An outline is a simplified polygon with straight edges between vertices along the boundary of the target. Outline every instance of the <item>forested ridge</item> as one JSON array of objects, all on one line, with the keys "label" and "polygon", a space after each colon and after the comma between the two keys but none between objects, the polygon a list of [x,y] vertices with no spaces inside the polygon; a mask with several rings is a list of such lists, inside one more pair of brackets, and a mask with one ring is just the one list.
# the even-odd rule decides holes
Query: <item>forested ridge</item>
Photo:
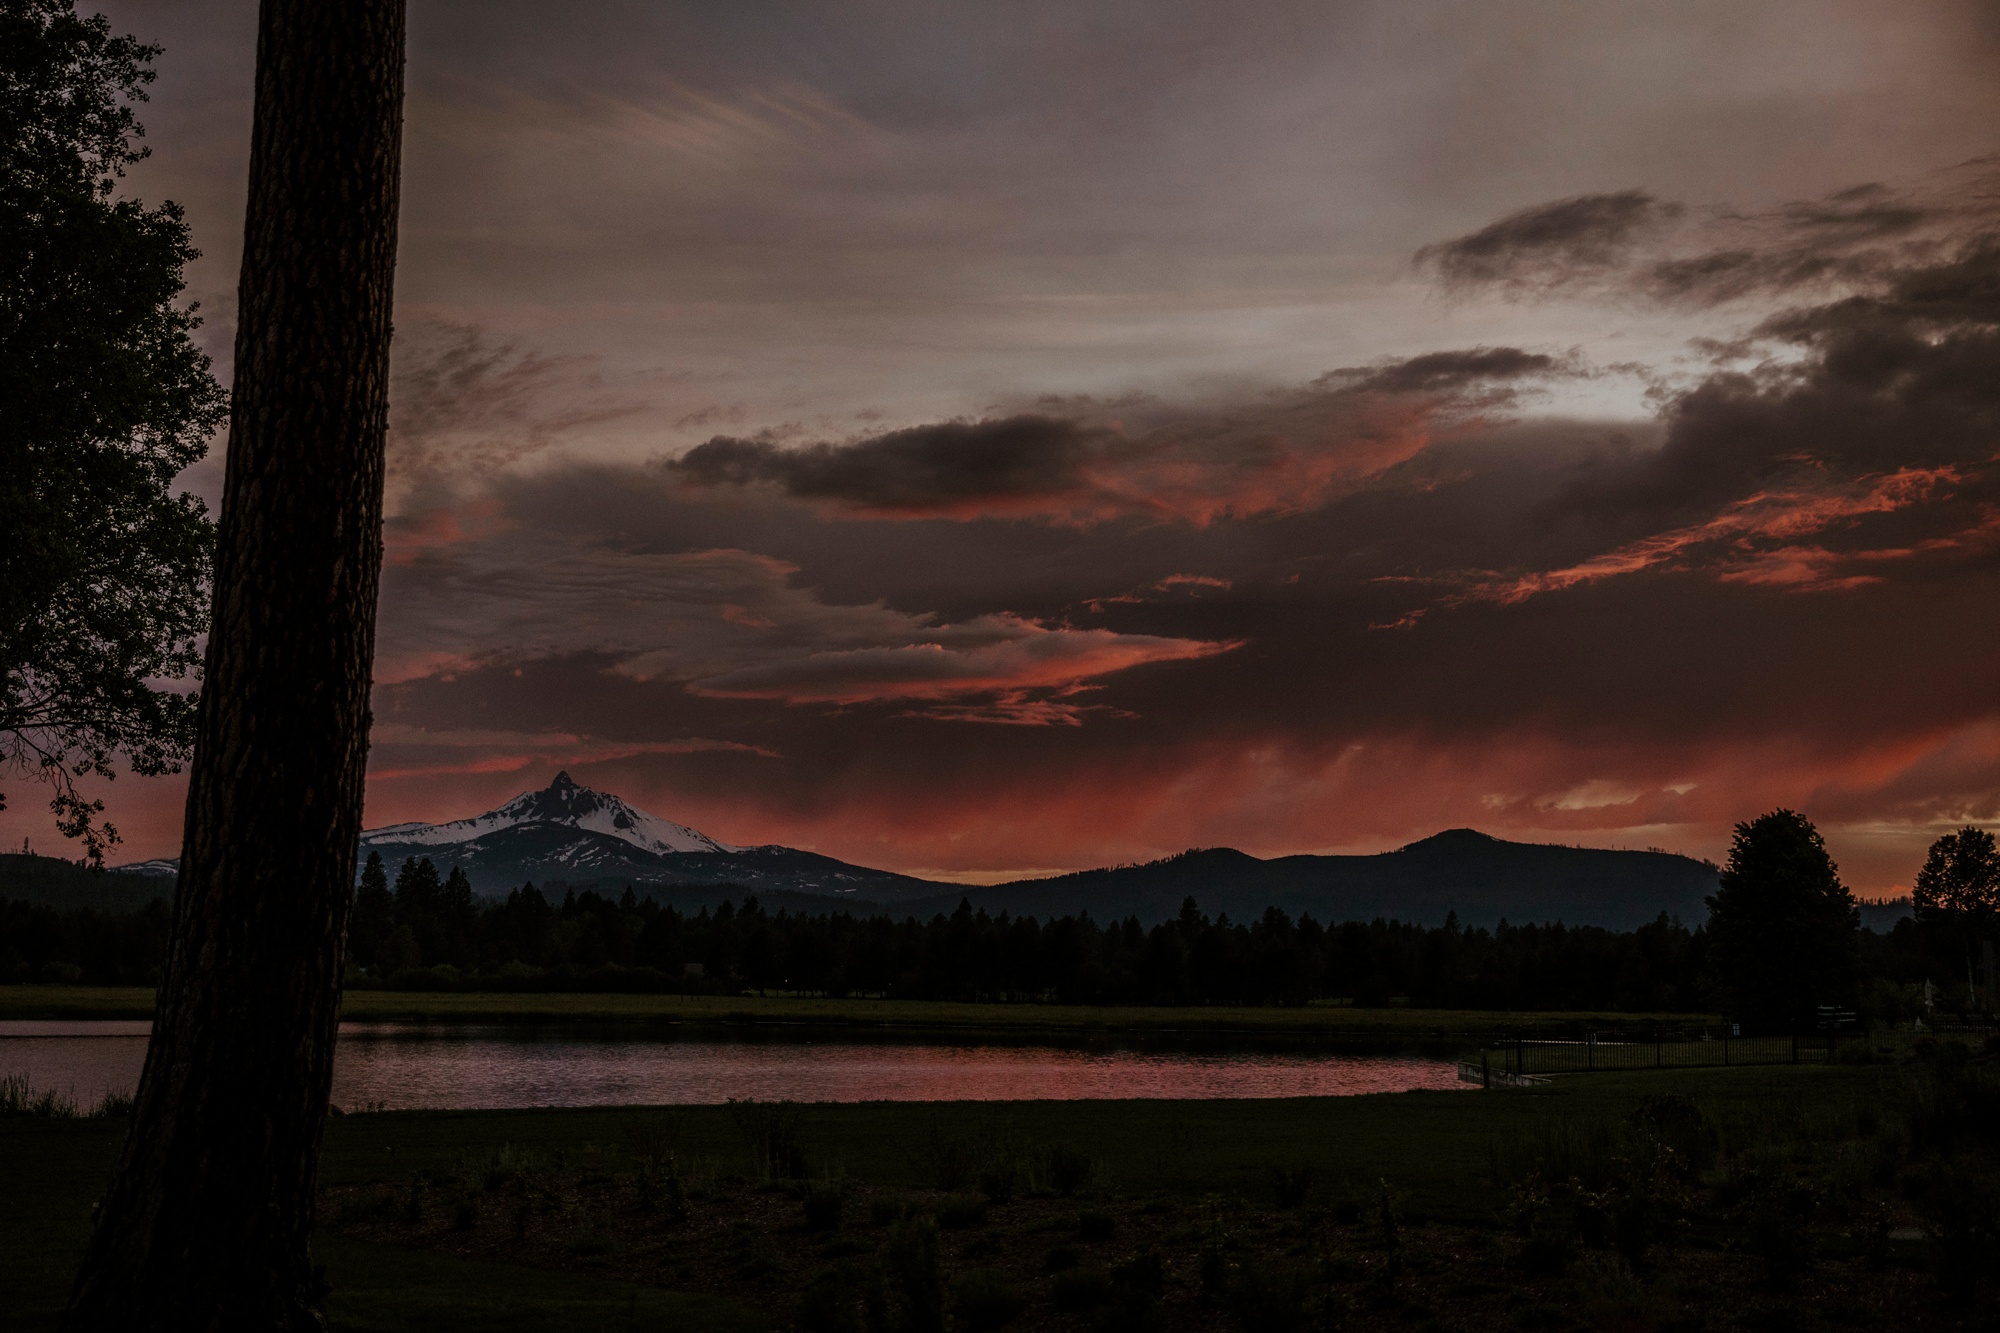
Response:
[{"label": "forested ridge", "polygon": [[[1100,922],[1083,913],[1046,920],[960,909],[926,919],[764,911],[755,898],[689,914],[626,891],[617,898],[587,890],[547,894],[528,884],[499,901],[477,899],[462,874],[407,861],[391,886],[378,861],[365,870],[353,904],[347,958],[349,987],[410,989],[619,990],[725,993],[760,991],[946,1000],[1134,1004],[1301,1004],[1317,1001],[1507,1010],[1699,1011],[1717,1007],[1706,928],[1665,918],[1629,932],[1551,924],[1428,927],[1388,920],[1326,924],[1271,909],[1252,922],[1207,915],[1191,897],[1177,918],[1147,929],[1133,919]],[[0,903],[0,978],[135,984],[153,979],[166,941],[165,903],[125,915]],[[1866,1008],[1881,1018],[1914,1013],[1910,987],[1930,976],[1943,985],[1950,969],[1928,955],[1918,932],[1907,921],[1886,935],[1859,931]]]}]

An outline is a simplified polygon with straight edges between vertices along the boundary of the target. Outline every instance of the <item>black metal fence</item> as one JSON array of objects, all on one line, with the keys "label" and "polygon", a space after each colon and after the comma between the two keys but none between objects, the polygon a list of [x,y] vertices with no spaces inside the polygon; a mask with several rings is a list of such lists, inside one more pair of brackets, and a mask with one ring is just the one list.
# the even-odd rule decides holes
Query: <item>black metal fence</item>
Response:
[{"label": "black metal fence", "polygon": [[1844,1042],[1851,1044],[1865,1040],[1861,1034],[1823,1031],[1786,1035],[1740,1035],[1731,1028],[1668,1031],[1618,1032],[1596,1031],[1568,1037],[1519,1037],[1488,1045],[1470,1057],[1460,1058],[1460,1080],[1489,1086],[1537,1081],[1541,1076],[1585,1072],[1831,1062]]}]

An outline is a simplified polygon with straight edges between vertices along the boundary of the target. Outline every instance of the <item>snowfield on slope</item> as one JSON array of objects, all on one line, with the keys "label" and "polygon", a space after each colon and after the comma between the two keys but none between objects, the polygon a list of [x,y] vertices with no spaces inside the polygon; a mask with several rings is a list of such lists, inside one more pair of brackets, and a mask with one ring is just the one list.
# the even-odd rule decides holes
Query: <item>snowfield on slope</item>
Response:
[{"label": "snowfield on slope", "polygon": [[652,853],[731,853],[740,850],[689,828],[639,810],[617,796],[578,785],[564,771],[545,789],[523,793],[496,809],[472,818],[440,824],[406,823],[365,831],[360,840],[362,849],[384,845],[458,846],[503,829],[531,823],[557,824],[605,834]]}]

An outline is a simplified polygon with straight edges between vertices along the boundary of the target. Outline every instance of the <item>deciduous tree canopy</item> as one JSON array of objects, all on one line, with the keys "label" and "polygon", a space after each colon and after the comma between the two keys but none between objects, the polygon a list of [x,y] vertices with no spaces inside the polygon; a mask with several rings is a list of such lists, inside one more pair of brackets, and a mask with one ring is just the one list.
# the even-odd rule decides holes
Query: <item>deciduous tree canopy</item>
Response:
[{"label": "deciduous tree canopy", "polygon": [[109,778],[119,754],[140,774],[173,772],[190,752],[196,699],[168,684],[198,674],[213,530],[199,498],[173,490],[176,476],[201,457],[225,410],[224,394],[190,335],[198,323],[193,306],[180,306],[184,264],[196,256],[180,207],[114,197],[123,169],[145,156],[131,103],[142,100],[157,48],[112,33],[104,17],[81,18],[66,0],[0,0],[0,404],[0,506],[8,531],[0,551],[0,759],[51,783],[58,826],[98,861],[117,831],[96,819],[103,806],[80,795],[74,780],[87,772]]},{"label": "deciduous tree canopy", "polygon": [[1852,1003],[1858,975],[1856,948],[1859,910],[1813,824],[1797,812],[1781,809],[1736,826],[1732,848],[1716,894],[1710,897],[1709,946],[1716,971],[1736,1015],[1759,1025],[1795,1026],[1809,1019],[1817,1005]]},{"label": "deciduous tree canopy", "polygon": [[2000,926],[2000,850],[1992,833],[1969,826],[1935,841],[1914,883],[1912,902],[1914,918],[1935,951],[1944,954],[1970,953],[1978,940],[1992,940]]}]

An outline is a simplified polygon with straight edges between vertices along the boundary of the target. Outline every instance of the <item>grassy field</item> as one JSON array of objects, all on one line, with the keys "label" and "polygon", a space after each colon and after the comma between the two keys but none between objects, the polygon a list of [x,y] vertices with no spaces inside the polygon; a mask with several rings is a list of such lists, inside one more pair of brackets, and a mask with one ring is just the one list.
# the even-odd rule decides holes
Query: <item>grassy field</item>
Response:
[{"label": "grassy field", "polygon": [[[868,1251],[885,1233],[850,1224],[835,1246],[802,1229],[795,1195],[764,1185],[742,1107],[351,1114],[328,1123],[322,1169],[330,1231],[317,1246],[335,1289],[328,1312],[336,1330],[629,1328],[747,1329],[790,1325],[800,1288],[835,1255]],[[1892,1069],[1835,1065],[1589,1075],[1534,1088],[1271,1101],[818,1104],[795,1109],[789,1132],[807,1175],[843,1181],[856,1199],[936,1197],[939,1152],[954,1145],[1066,1146],[1095,1163],[1088,1196],[1119,1229],[1104,1262],[1135,1245],[1169,1252],[1176,1314],[1160,1328],[1240,1326],[1195,1300],[1195,1249],[1226,1223],[1237,1243],[1279,1258],[1306,1245],[1304,1212],[1273,1213],[1273,1179],[1307,1180],[1324,1217],[1390,1190],[1409,1237],[1410,1283],[1444,1284],[1457,1265],[1486,1264],[1504,1281],[1450,1285],[1451,1299],[1486,1303],[1446,1326],[1477,1326],[1513,1281],[1495,1227],[1508,1208],[1510,1171],[1540,1144],[1578,1142],[1630,1123],[1634,1111],[1669,1090],[1696,1100],[1725,1137],[1780,1119],[1804,1142],[1880,1102]],[[118,1122],[0,1120],[0,1292],[0,1328],[50,1329],[85,1234],[88,1211],[124,1131]],[[970,1231],[945,1233],[949,1271],[1014,1262],[1033,1284],[1055,1229],[1076,1226],[1078,1202],[1021,1199]],[[672,1227],[623,1198],[666,1143],[696,1198],[694,1222]],[[495,1162],[524,1163],[518,1203],[492,1180]],[[597,1227],[636,1229],[631,1239],[586,1249],[577,1237]],[[1089,1328],[1055,1309],[1014,1327]],[[476,1221],[446,1224],[450,1198],[469,1199]],[[484,1172],[489,1193],[451,1195],[473,1181]],[[426,1189],[430,1210],[418,1225],[416,1199]],[[517,1210],[510,1242],[503,1210]]]},{"label": "grassy field", "polygon": [[[1463,1222],[1489,1221],[1499,1198],[1487,1182],[1495,1150],[1552,1123],[1618,1122],[1643,1098],[1670,1089],[1698,1094],[1724,1122],[1777,1100],[1824,1107],[1863,1098],[1882,1075],[1871,1067],[1784,1067],[1587,1076],[1528,1088],[1293,1099],[814,1104],[800,1108],[798,1135],[811,1171],[907,1188],[926,1183],[928,1144],[937,1139],[1069,1144],[1097,1161],[1101,1186],[1119,1192],[1258,1193],[1273,1165],[1306,1165],[1332,1190],[1347,1181],[1363,1192],[1385,1177],[1416,1214]],[[329,1185],[351,1185],[446,1173],[507,1146],[575,1159],[587,1149],[609,1154],[613,1170],[632,1142],[653,1130],[670,1136],[683,1160],[723,1173],[755,1171],[742,1131],[728,1106],[393,1113],[342,1116],[329,1124],[321,1173]]]},{"label": "grassy field", "polygon": [[[567,1330],[712,1329],[719,1333],[761,1333],[769,1321],[746,1306],[713,1297],[669,1292],[641,1285],[472,1261],[323,1234],[313,1246],[334,1290],[327,1307],[330,1326],[341,1333],[560,1333]],[[89,1211],[123,1139],[122,1122],[12,1119],[0,1123],[0,1331],[54,1329],[88,1234]],[[395,1135],[385,1144],[342,1132],[338,1124],[332,1138],[344,1144],[350,1160],[390,1157]]]},{"label": "grassy field", "polygon": [[[1712,1022],[1713,1015],[1541,1013],[1338,1007],[1109,1007],[1027,1004],[981,1004],[867,999],[643,994],[397,992],[355,990],[345,996],[343,1017],[351,1021],[456,1023],[685,1022],[930,1029],[1031,1035],[1131,1031],[1198,1034],[1372,1037],[1484,1034],[1631,1026],[1656,1020],[1677,1025]],[[148,989],[17,985],[0,987],[0,1019],[149,1018],[154,997]]]}]

